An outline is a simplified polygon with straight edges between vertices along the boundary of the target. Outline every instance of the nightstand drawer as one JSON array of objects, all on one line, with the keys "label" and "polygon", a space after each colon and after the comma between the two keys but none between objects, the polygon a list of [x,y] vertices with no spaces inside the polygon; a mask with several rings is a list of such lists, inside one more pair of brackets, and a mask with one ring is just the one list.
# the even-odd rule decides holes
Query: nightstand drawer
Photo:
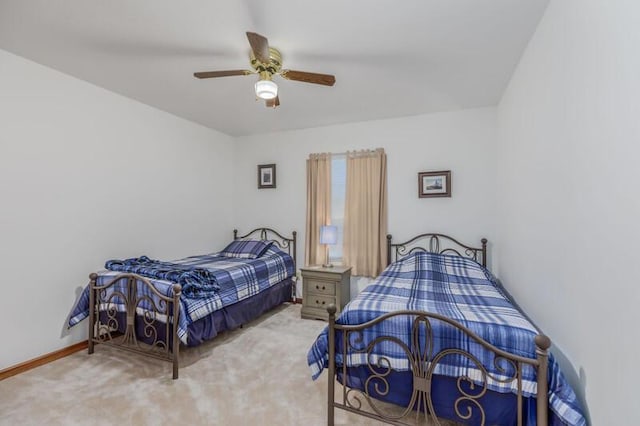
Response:
[{"label": "nightstand drawer", "polygon": [[306,277],[305,283],[308,292],[321,295],[329,295],[334,296],[336,293],[336,284],[335,279],[332,281],[319,280],[314,277]]},{"label": "nightstand drawer", "polygon": [[336,304],[335,297],[325,296],[314,294],[307,294],[307,298],[303,299],[303,305],[310,308],[314,308],[321,309],[326,311],[326,307],[330,304]]}]

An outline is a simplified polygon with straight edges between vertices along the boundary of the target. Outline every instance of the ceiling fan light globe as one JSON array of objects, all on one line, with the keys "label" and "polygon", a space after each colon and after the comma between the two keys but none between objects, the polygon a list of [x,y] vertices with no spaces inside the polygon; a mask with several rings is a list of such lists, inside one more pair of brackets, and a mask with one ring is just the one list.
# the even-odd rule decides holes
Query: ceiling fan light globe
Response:
[{"label": "ceiling fan light globe", "polygon": [[278,88],[277,84],[270,80],[260,80],[255,83],[255,92],[256,96],[262,99],[267,100],[273,99],[277,96]]}]

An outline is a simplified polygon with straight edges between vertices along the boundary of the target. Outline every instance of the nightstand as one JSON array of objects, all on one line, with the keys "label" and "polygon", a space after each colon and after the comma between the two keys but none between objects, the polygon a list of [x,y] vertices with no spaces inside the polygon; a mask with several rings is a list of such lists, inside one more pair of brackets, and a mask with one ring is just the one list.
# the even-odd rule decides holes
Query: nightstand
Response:
[{"label": "nightstand", "polygon": [[328,268],[318,266],[301,268],[301,273],[303,281],[303,304],[301,312],[302,318],[328,320],[327,306],[332,303],[337,307],[337,313],[341,312],[345,305],[350,299],[350,285],[351,267],[339,266]]}]

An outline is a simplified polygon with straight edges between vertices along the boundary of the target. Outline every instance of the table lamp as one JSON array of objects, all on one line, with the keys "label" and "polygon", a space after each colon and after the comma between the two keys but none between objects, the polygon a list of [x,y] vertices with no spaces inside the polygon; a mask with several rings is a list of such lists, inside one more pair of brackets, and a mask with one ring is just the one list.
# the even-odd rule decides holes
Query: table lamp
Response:
[{"label": "table lamp", "polygon": [[326,260],[326,264],[321,266],[329,268],[333,267],[329,260],[329,253],[328,246],[337,244],[337,227],[330,225],[323,225],[320,229],[320,243],[325,245]]}]

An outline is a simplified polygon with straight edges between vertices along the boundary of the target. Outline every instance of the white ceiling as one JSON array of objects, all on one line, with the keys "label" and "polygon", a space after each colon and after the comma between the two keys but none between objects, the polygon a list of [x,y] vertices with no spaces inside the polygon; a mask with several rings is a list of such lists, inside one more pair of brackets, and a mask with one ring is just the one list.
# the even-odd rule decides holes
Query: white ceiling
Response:
[{"label": "white ceiling", "polygon": [[[0,48],[150,105],[234,136],[492,105],[497,103],[549,0],[327,0],[322,1],[268,0],[222,1],[200,0],[0,0]],[[245,31],[255,31],[267,37],[271,46],[282,50],[284,68],[336,75],[336,85],[331,87],[288,81],[277,77],[282,105],[274,111],[255,101],[253,86],[257,76],[243,76],[198,80],[192,76],[194,71],[248,69],[249,47]]]}]

